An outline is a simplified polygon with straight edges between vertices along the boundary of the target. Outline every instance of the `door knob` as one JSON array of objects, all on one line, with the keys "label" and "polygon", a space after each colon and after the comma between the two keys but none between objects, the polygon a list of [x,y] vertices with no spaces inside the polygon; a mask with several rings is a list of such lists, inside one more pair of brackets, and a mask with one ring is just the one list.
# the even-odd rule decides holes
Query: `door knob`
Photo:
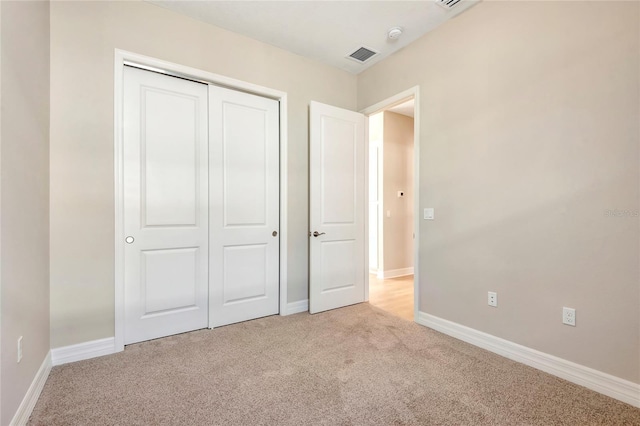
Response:
[{"label": "door knob", "polygon": [[128,236],[125,238],[125,242],[128,244],[132,244],[135,240],[133,236]]},{"label": "door knob", "polygon": [[326,232],[319,233],[316,231],[314,231],[312,235],[315,237],[317,237],[321,235],[324,235],[325,233]]},{"label": "door knob", "polygon": [[273,231],[272,234],[272,236],[276,237],[278,234],[278,232],[277,231]]}]

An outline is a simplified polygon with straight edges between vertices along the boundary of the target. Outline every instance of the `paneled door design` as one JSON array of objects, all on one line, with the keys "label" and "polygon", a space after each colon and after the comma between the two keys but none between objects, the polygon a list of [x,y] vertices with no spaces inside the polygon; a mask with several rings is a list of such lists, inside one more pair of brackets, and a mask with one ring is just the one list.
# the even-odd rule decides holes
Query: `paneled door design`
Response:
[{"label": "paneled door design", "polygon": [[211,293],[210,302],[210,324],[215,327],[279,313],[279,102],[274,100],[210,85],[209,99],[210,111],[210,242]]},{"label": "paneled door design", "polygon": [[125,284],[125,344],[137,342],[208,327],[208,85],[126,66],[124,72],[124,174]]},{"label": "paneled door design", "polygon": [[362,302],[365,298],[365,187],[365,152],[364,115],[311,101],[310,110],[310,295],[310,313],[314,313]]}]

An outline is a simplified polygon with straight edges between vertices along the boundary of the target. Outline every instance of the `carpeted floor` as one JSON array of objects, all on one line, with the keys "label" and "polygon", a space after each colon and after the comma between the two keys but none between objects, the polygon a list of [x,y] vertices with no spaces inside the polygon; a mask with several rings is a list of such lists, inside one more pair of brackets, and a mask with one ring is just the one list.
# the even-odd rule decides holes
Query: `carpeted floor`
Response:
[{"label": "carpeted floor", "polygon": [[203,330],[129,346],[122,353],[56,367],[52,371],[30,420],[31,425],[427,425],[601,425],[640,425],[640,410],[539,371],[514,362],[374,308],[366,303],[315,315],[299,314],[287,317],[275,316],[211,330]]}]

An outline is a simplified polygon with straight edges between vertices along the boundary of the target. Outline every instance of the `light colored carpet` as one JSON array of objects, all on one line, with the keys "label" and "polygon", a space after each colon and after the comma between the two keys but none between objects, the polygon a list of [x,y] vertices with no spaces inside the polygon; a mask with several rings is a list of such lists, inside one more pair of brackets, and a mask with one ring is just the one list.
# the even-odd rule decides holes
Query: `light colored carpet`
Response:
[{"label": "light colored carpet", "polygon": [[211,330],[203,330],[129,346],[122,353],[56,367],[52,371],[30,420],[31,425],[433,425],[594,425],[598,424],[640,425],[640,410],[625,404],[386,313],[365,303],[316,315],[300,314],[287,317],[275,316]]}]

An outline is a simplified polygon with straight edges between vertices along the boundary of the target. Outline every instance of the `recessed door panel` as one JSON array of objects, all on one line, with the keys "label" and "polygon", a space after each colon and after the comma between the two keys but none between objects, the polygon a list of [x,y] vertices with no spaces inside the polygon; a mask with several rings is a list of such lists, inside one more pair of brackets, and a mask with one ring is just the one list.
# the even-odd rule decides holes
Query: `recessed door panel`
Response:
[{"label": "recessed door panel", "polygon": [[[267,270],[267,244],[257,244],[253,245],[233,246],[224,248],[224,263],[223,267],[224,271],[224,304],[227,305],[266,297],[268,271]],[[246,266],[251,264],[251,268]]]},{"label": "recessed door panel", "polygon": [[126,66],[124,72],[124,226],[126,239],[124,264],[125,286],[125,344],[133,343],[207,327],[208,321],[208,91],[207,85]]},{"label": "recessed door panel", "polygon": [[322,154],[321,162],[323,166],[320,170],[322,190],[322,224],[353,224],[355,219],[356,197],[355,191],[356,187],[355,165],[357,142],[356,138],[357,134],[355,123],[330,116],[321,116],[321,127],[323,144],[321,148]]},{"label": "recessed door panel", "polygon": [[144,226],[196,226],[198,206],[198,171],[196,165],[199,137],[198,128],[201,124],[198,119],[198,108],[207,107],[198,103],[198,97],[152,87],[142,86],[141,131],[142,201]]},{"label": "recessed door panel", "polygon": [[142,252],[142,277],[141,284],[145,303],[144,316],[161,313],[166,314],[174,310],[187,308],[196,306],[196,300],[199,276],[198,275],[198,248],[187,248],[183,249],[151,250]]},{"label": "recessed door panel", "polygon": [[223,192],[224,225],[228,227],[233,226],[265,226],[267,221],[267,168],[268,164],[267,151],[269,147],[267,123],[269,111],[251,106],[245,105],[240,105],[230,102],[224,102],[222,106],[223,110],[222,120],[224,128],[222,136],[224,163]]},{"label": "recessed door panel", "polygon": [[320,243],[321,249],[322,268],[321,277],[321,292],[325,293],[329,292],[349,290],[355,287],[358,275],[355,269],[356,261],[356,245],[354,240],[348,240],[344,241],[326,241]]},{"label": "recessed door panel", "polygon": [[211,202],[210,229],[211,248],[210,253],[210,323],[214,327],[279,313],[279,103],[274,100],[210,85],[209,91],[211,136],[210,155],[210,198]]}]

